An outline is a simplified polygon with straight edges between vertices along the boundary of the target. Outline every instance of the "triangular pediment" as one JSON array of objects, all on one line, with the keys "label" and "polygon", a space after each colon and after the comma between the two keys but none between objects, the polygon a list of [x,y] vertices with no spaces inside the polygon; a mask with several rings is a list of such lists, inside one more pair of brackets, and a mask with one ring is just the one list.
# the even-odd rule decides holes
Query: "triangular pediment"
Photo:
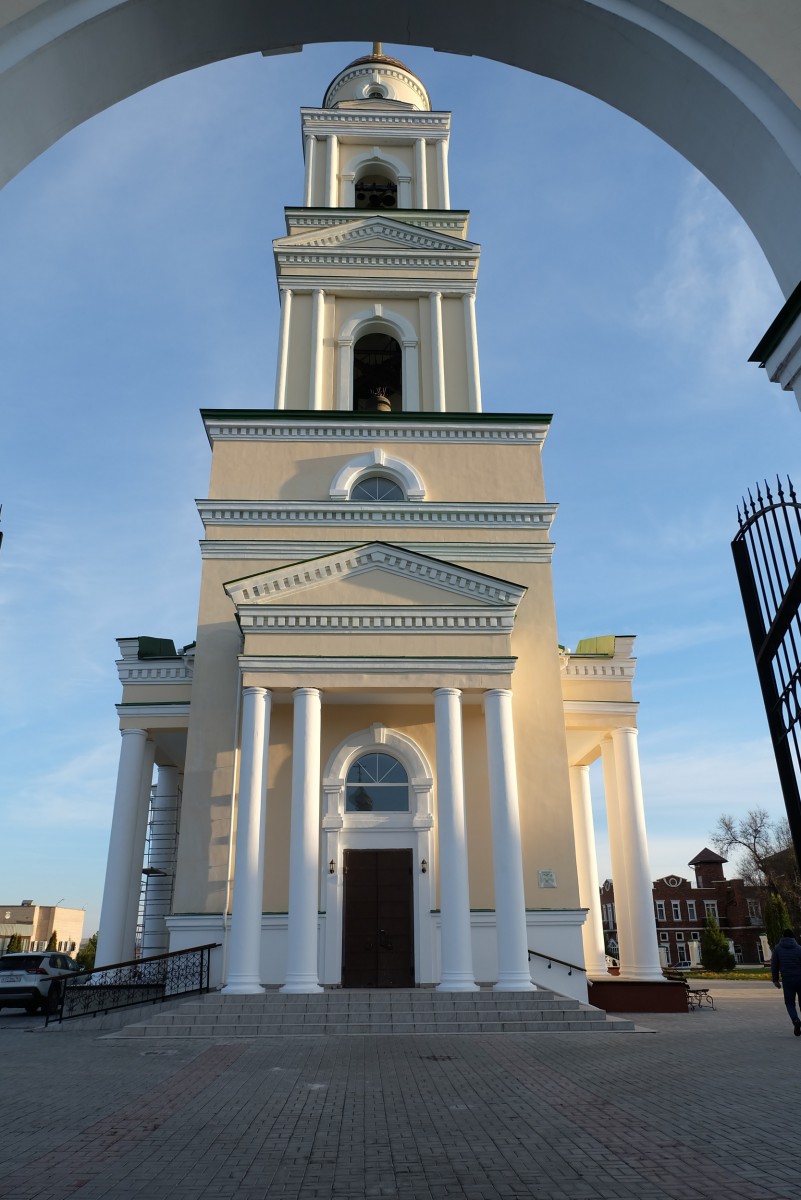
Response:
[{"label": "triangular pediment", "polygon": [[264,572],[226,584],[226,591],[239,611],[257,606],[282,605],[348,607],[363,605],[384,605],[406,607],[410,609],[440,607],[451,609],[460,606],[515,609],[526,588],[429,556],[384,543],[372,542],[335,553]]},{"label": "triangular pediment", "polygon": [[312,231],[306,231],[274,240],[275,251],[288,250],[352,249],[356,247],[394,249],[405,248],[416,251],[471,253],[477,253],[480,248],[474,243],[384,216],[372,214],[355,221]]}]

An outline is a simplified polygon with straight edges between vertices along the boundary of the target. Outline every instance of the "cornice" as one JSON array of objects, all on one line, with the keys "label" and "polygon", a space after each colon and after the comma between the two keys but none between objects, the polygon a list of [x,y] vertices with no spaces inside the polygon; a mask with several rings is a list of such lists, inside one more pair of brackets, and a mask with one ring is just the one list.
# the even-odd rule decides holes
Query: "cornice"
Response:
[{"label": "cornice", "polygon": [[[437,541],[433,542],[403,540],[402,547],[410,551],[460,561],[530,563],[551,563],[555,546],[551,543],[534,542],[528,543]],[[348,544],[317,540],[207,540],[200,541],[202,559],[275,561],[285,563],[347,549]]]},{"label": "cornice", "polygon": [[498,504],[429,502],[388,504],[346,501],[321,503],[218,500],[197,500],[196,504],[204,527],[224,525],[288,525],[323,526],[330,525],[389,527],[439,527],[524,528],[548,532],[557,509],[556,504]]},{"label": "cornice", "polygon": [[601,682],[619,682],[623,680],[633,680],[636,667],[636,659],[617,660],[613,659],[587,659],[571,657],[564,667],[562,673],[564,678],[571,680],[589,680]]},{"label": "cornice", "polygon": [[[450,232],[450,237],[465,239],[467,230],[469,215],[469,210],[431,210],[403,209],[393,211],[393,220],[424,229]],[[349,224],[363,215],[363,210],[353,209],[332,209],[326,208],[312,209],[293,207],[285,207],[285,216],[289,237],[303,229],[331,229]]]},{"label": "cornice", "polygon": [[569,700],[563,700],[563,709],[566,714],[587,715],[592,716],[611,715],[636,717],[639,707],[638,702],[629,701]]},{"label": "cornice", "polygon": [[371,128],[380,131],[381,139],[419,138],[423,129],[426,137],[435,140],[448,137],[451,123],[451,113],[408,109],[396,111],[384,110],[367,111],[363,109],[349,110],[304,108],[300,109],[303,134],[335,134],[347,140],[349,135],[360,140]]},{"label": "cornice", "polygon": [[477,245],[462,238],[440,233],[435,235],[429,230],[389,216],[371,214],[363,217],[353,216],[349,223],[322,228],[316,233],[305,231],[275,239],[273,245],[279,257],[286,256],[290,251],[309,252],[322,249],[334,252],[352,249],[353,244],[369,240],[383,241],[395,252],[398,246],[412,249],[416,252],[427,251],[439,254],[459,255],[469,262],[478,257],[479,249]]},{"label": "cornice", "polygon": [[427,658],[403,656],[279,656],[239,655],[241,672],[266,672],[303,675],[338,674],[366,674],[432,676],[439,680],[454,675],[478,674],[483,675],[510,675],[515,669],[516,657],[435,657]]},{"label": "cornice", "polygon": [[[315,558],[225,583],[225,590],[240,611],[244,609],[254,615],[253,608],[276,607],[274,601],[286,595],[293,595],[326,584],[371,572],[399,576],[406,580],[414,580],[446,593],[470,597],[484,606],[517,607],[527,589],[514,583],[449,563],[425,554],[416,554],[398,546],[379,542],[371,542]],[[319,609],[332,623],[337,619],[329,604]],[[336,605],[336,611],[359,612],[357,606]],[[295,609],[294,616],[298,621],[311,609],[304,602],[303,613]],[[419,613],[436,611],[434,606],[422,605]],[[409,616],[415,613],[416,605],[408,605]]]},{"label": "cornice", "polygon": [[522,418],[518,415],[486,414],[477,417],[468,413],[407,413],[370,418],[357,413],[332,410],[328,412],[275,410],[200,410],[210,442],[217,440],[338,441],[426,442],[511,443],[540,446],[545,442],[551,418],[548,414],[530,414]]},{"label": "cornice", "polygon": [[127,716],[140,718],[155,717],[162,717],[189,718],[190,712],[190,702],[150,703],[146,702],[142,703],[121,703],[115,706],[118,716],[123,717]]},{"label": "cornice", "polygon": [[[289,288],[297,295],[321,290],[328,295],[369,299],[367,300],[418,299],[426,297],[432,291],[439,291],[444,298],[475,295],[477,271],[459,272],[440,265],[435,271],[430,263],[416,265],[430,271],[422,283],[418,273],[410,271],[408,277],[398,274],[389,276],[369,272],[364,264],[354,261],[331,263],[331,270],[299,270],[292,264],[278,263],[277,279],[279,290]],[[414,264],[407,262],[369,264],[378,267],[391,266],[400,270]],[[342,273],[344,268],[360,267],[352,276]]]},{"label": "cornice", "polygon": [[297,606],[265,606],[239,604],[236,608],[243,633],[324,634],[473,634],[510,634],[514,628],[515,606],[490,610],[482,606],[456,606],[412,605],[394,608],[386,605],[368,606],[304,606],[301,612]]},{"label": "cornice", "polygon": [[116,661],[119,679],[122,684],[174,685],[179,684],[191,684],[193,676],[193,664],[182,661],[177,663],[173,660],[161,662],[147,661],[135,661],[121,659]]}]

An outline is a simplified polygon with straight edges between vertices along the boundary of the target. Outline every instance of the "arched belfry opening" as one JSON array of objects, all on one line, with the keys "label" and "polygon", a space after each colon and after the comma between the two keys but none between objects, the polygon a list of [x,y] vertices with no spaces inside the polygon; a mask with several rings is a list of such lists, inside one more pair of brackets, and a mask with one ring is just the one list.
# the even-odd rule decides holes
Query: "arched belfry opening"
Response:
[{"label": "arched belfry opening", "polygon": [[376,210],[383,211],[396,209],[398,205],[398,184],[389,174],[385,167],[377,170],[374,168],[362,174],[355,184],[355,208],[365,210]]},{"label": "arched belfry opening", "polygon": [[402,412],[402,352],[400,344],[392,335],[384,332],[368,332],[356,341],[353,351],[353,410],[359,412]]}]

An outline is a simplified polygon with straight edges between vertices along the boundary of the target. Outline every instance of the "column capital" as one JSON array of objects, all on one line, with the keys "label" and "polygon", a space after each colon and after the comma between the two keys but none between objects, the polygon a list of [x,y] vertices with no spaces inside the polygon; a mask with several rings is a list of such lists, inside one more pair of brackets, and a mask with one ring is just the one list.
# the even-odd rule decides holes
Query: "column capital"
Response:
[{"label": "column capital", "polygon": [[322,693],[320,689],[309,687],[300,687],[293,690],[293,696],[307,695],[319,697]]},{"label": "column capital", "polygon": [[483,692],[483,697],[485,700],[490,697],[496,696],[501,697],[511,697],[513,694],[511,689],[503,689],[496,688],[492,689],[488,689]]},{"label": "column capital", "polygon": [[121,737],[124,738],[130,735],[135,735],[142,738],[147,739],[148,735],[148,730],[141,728],[124,727],[120,731]]},{"label": "column capital", "polygon": [[433,690],[433,697],[442,696],[452,696],[461,697],[462,693],[460,689],[452,687],[440,687]]},{"label": "column capital", "polygon": [[251,695],[254,696],[270,696],[271,694],[268,689],[260,686],[252,685],[248,685],[243,688],[243,696]]},{"label": "column capital", "polygon": [[638,737],[638,728],[634,726],[625,726],[623,727],[616,728],[611,731],[611,738],[613,741],[616,734],[631,734]]}]

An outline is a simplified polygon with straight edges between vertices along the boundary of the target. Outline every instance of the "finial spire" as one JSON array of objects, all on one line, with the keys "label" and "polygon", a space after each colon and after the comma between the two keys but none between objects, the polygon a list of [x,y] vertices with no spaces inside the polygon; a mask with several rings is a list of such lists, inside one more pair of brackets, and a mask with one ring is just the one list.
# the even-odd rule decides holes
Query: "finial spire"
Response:
[{"label": "finial spire", "polygon": [[374,41],[373,46],[372,53],[373,57],[383,57],[383,43],[380,41]]}]

